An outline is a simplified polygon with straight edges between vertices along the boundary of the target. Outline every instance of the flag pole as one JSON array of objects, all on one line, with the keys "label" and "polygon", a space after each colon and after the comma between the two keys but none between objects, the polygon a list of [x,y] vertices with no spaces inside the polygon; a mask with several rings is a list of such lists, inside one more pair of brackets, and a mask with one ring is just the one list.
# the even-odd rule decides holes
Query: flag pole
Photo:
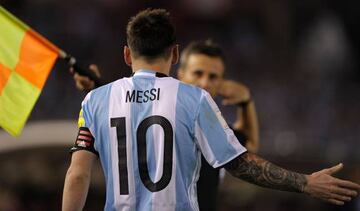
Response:
[{"label": "flag pole", "polygon": [[60,58],[65,60],[69,65],[71,67],[75,70],[74,71],[81,75],[89,77],[95,83],[95,87],[98,87],[104,85],[104,84],[96,74],[88,68],[84,67],[77,62],[76,58],[71,55],[60,49],[59,50],[59,56]]}]

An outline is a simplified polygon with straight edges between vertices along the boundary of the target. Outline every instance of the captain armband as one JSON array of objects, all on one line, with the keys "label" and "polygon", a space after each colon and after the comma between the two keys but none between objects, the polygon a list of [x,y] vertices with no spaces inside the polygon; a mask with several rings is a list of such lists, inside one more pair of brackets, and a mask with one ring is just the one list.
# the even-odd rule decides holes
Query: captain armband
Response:
[{"label": "captain armband", "polygon": [[94,145],[95,139],[92,135],[89,129],[85,127],[80,127],[79,130],[74,146],[70,149],[70,153],[81,150],[85,150],[93,153],[97,155],[97,156],[99,155],[97,151],[95,150]]}]

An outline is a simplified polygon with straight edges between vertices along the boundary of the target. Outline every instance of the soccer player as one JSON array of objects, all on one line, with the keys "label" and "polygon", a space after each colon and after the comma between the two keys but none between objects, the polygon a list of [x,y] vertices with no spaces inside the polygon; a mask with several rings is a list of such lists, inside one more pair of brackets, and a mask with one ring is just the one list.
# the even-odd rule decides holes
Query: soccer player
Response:
[{"label": "soccer player", "polygon": [[[255,109],[255,105],[251,98],[249,90],[245,85],[232,81],[223,79],[225,68],[225,61],[223,51],[217,44],[210,40],[195,41],[186,46],[181,54],[178,72],[178,78],[182,81],[197,86],[206,90],[214,98],[218,96],[224,98],[222,103],[225,105],[236,105],[237,109],[236,116],[237,118],[233,126],[234,133],[242,145],[246,147],[249,152],[257,152],[259,144],[258,123]],[[215,169],[209,165],[202,155],[200,175],[197,185],[197,194],[200,210],[212,211],[216,209],[216,204],[219,182],[219,168]],[[76,82],[76,86],[81,90],[90,90],[94,88],[94,83],[86,77],[75,73],[74,78]],[[99,76],[100,72],[95,64],[89,67]]]},{"label": "soccer player", "polygon": [[127,38],[128,46],[124,46],[124,59],[134,72],[133,77],[121,79],[91,91],[84,99],[79,119],[79,132],[72,153],[72,160],[66,176],[63,195],[63,210],[81,210],[84,206],[91,176],[91,170],[94,163],[99,156],[106,179],[106,199],[105,210],[198,210],[195,188],[200,166],[200,155],[202,154],[213,168],[224,167],[234,176],[264,187],[293,192],[303,192],[315,197],[340,205],[357,195],[360,185],[329,176],[342,168],[342,164],[308,175],[292,172],[281,168],[247,151],[239,142],[222,117],[216,105],[208,92],[196,87],[182,83],[175,79],[168,77],[171,65],[175,64],[179,58],[174,29],[167,11],[160,9],[147,9],[139,13],[130,20],[127,27]]}]

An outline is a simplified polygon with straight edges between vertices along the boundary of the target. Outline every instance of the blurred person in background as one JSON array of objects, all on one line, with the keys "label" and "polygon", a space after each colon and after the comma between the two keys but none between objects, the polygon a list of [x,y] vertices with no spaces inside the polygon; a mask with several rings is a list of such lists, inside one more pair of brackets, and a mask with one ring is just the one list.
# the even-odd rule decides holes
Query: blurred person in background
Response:
[{"label": "blurred person in background", "polygon": [[[242,145],[246,147],[248,151],[255,153],[258,151],[259,143],[258,121],[255,108],[255,104],[251,97],[249,89],[244,84],[229,80],[224,80],[225,66],[225,60],[223,51],[219,45],[210,40],[190,42],[181,53],[180,64],[178,71],[178,79],[182,81],[199,87],[209,92],[215,101],[219,101],[223,98],[222,102],[217,103],[227,106],[230,105],[237,106],[236,119],[232,128],[235,134]],[[203,156],[202,161],[199,180],[197,184],[199,206],[201,210],[205,210],[209,211],[216,210],[216,205],[219,182],[219,174],[220,170],[212,168],[207,162]],[[74,78],[77,88],[81,90],[92,90],[96,84],[87,77],[75,73]],[[88,67],[100,77],[100,72],[96,65],[92,65]]]}]

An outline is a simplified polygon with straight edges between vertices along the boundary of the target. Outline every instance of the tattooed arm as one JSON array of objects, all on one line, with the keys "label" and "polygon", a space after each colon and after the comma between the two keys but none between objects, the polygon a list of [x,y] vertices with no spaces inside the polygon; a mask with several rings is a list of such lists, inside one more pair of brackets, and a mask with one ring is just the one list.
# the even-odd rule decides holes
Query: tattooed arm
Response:
[{"label": "tattooed arm", "polygon": [[285,170],[267,161],[262,159],[256,155],[251,153],[246,153],[237,159],[235,159],[225,166],[226,170],[228,170],[233,176],[237,177],[254,184],[264,187],[281,190],[295,192],[303,192],[305,186],[307,182],[306,176],[302,174],[297,173]]},{"label": "tattooed arm", "polygon": [[355,197],[360,187],[358,184],[343,180],[338,179],[331,176],[330,175],[337,172],[342,169],[342,164],[307,175],[289,171],[279,167],[267,161],[252,153],[245,153],[232,161],[224,167],[234,176],[254,184],[264,187],[280,190],[294,192],[304,192],[312,196],[329,202],[334,204],[341,205],[346,201],[350,201],[351,197]]}]

